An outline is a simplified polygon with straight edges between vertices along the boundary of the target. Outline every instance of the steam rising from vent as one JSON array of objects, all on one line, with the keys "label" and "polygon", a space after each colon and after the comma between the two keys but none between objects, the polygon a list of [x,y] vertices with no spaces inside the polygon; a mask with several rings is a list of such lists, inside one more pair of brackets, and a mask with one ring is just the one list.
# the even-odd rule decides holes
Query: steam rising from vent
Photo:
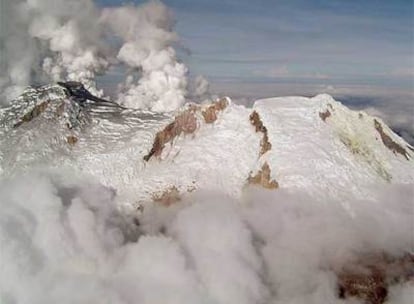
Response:
[{"label": "steam rising from vent", "polygon": [[97,73],[106,69],[109,61],[102,55],[101,31],[96,21],[99,16],[99,12],[94,6],[93,2],[89,0],[79,0],[69,1],[59,0],[55,1],[45,0],[19,0],[17,1],[6,1],[5,6],[2,10],[2,33],[1,38],[2,68],[0,76],[0,90],[6,88],[5,92],[8,97],[15,92],[19,93],[18,88],[39,82],[52,81],[63,79],[83,81],[92,91],[95,87],[94,77]]},{"label": "steam rising from vent", "polygon": [[104,10],[102,16],[103,22],[108,22],[116,34],[123,39],[123,44],[118,52],[117,57],[121,62],[134,69],[140,70],[141,78],[136,82],[130,73],[124,84],[119,98],[121,102],[130,107],[146,108],[158,111],[166,110],[171,111],[184,104],[187,84],[187,69],[184,64],[177,62],[176,53],[171,44],[178,39],[176,34],[172,32],[173,20],[171,12],[161,2],[153,1],[138,7],[129,6]]},{"label": "steam rising from vent", "polygon": [[[174,21],[171,11],[159,1],[153,1],[137,6],[131,5],[113,8],[98,9],[91,0],[75,0],[71,1],[59,0],[18,0],[2,2],[0,36],[0,96],[2,101],[16,97],[25,86],[61,80],[81,81],[94,94],[102,95],[104,93],[96,89],[95,77],[105,73],[112,65],[122,65],[126,71],[125,79],[119,86],[119,90],[118,101],[130,107],[148,109],[160,112],[175,110],[184,103],[187,92],[187,67],[178,61],[173,45],[179,38],[173,31]],[[204,92],[208,85],[204,80],[199,88],[193,89]]]}]

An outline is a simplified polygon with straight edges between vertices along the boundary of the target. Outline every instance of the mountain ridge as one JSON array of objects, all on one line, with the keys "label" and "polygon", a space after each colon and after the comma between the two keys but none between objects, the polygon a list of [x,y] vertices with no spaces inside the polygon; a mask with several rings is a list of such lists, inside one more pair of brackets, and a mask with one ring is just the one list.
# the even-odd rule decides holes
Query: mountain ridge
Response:
[{"label": "mountain ridge", "polygon": [[[30,113],[31,120],[9,130],[0,145],[6,146],[20,144],[20,160],[28,159],[24,167],[40,166],[38,154],[31,154],[38,143],[43,142],[41,154],[43,162],[54,167],[67,166],[94,176],[104,184],[116,188],[121,193],[133,193],[137,200],[128,204],[146,203],[173,190],[183,195],[190,189],[207,189],[226,193],[231,196],[239,197],[249,183],[258,184],[271,189],[278,188],[307,191],[315,196],[326,197],[339,197],[360,196],[367,199],[374,194],[370,189],[374,183],[414,183],[413,148],[390,129],[381,119],[373,117],[361,111],[352,111],[325,93],[311,98],[294,96],[270,98],[258,100],[249,108],[233,103],[230,98],[220,99],[210,104],[200,104],[189,103],[175,113],[156,114],[146,111],[126,111],[107,113],[103,110],[74,111],[71,102],[61,117],[72,122],[80,117],[88,117],[72,127],[50,128],[51,119],[61,121],[53,112],[61,108],[51,106],[35,116]],[[68,103],[60,91],[52,86],[41,91],[42,98],[36,96],[35,91],[29,91],[40,104],[46,100],[52,104]],[[2,170],[11,174],[19,167],[15,164],[11,166],[6,160],[16,156],[2,152]],[[22,101],[18,99],[10,108],[16,108]],[[21,117],[29,117],[21,108]],[[30,137],[29,141],[20,140]]]},{"label": "mountain ridge", "polygon": [[136,110],[113,110],[77,105],[59,89],[32,90],[0,112],[0,197],[0,231],[2,243],[1,257],[6,261],[2,286],[13,301],[44,303],[49,295],[43,293],[45,286],[70,302],[99,302],[103,295],[114,295],[116,303],[156,302],[181,303],[354,303],[354,297],[371,304],[409,303],[412,296],[413,245],[412,240],[413,154],[410,146],[388,128],[382,121],[363,112],[351,111],[328,95],[319,95],[312,98],[288,97],[259,100],[250,108],[236,104],[227,98],[204,104],[189,103],[177,112],[160,114]]}]

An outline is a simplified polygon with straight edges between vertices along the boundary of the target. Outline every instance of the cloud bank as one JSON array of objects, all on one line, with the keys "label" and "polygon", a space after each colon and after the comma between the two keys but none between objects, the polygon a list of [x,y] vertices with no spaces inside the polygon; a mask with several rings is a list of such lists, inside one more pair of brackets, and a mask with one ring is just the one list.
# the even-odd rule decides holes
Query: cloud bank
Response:
[{"label": "cloud bank", "polygon": [[[340,203],[314,200],[304,193],[293,194],[280,190],[273,192],[252,188],[238,201],[223,195],[199,192],[189,196],[177,207],[158,210],[158,218],[156,222],[145,218],[145,211],[141,222],[148,224],[138,228],[132,217],[118,212],[116,192],[89,179],[43,171],[0,181],[0,258],[2,265],[0,276],[0,298],[3,303],[156,303],[338,303],[356,303],[354,300],[338,300],[334,271],[363,253],[380,252],[397,256],[414,249],[412,235],[414,208],[412,200],[413,190],[409,185],[395,185],[378,191],[378,195],[370,201],[356,200],[350,203],[352,213],[345,210]],[[412,283],[392,286],[388,298],[389,303],[409,303],[414,290]],[[150,225],[164,226],[160,233]]]}]

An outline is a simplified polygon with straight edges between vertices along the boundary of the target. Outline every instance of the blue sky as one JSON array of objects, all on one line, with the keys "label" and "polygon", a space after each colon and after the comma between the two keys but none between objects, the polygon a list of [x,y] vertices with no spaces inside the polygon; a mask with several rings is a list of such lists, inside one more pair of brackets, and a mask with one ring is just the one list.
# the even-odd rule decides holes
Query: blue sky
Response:
[{"label": "blue sky", "polygon": [[[259,95],[313,94],[322,91],[327,91],[335,95],[373,95],[399,94],[412,97],[414,69],[413,56],[413,1],[405,0],[380,1],[376,0],[355,1],[323,0],[259,0],[255,1],[241,0],[165,0],[164,3],[173,10],[177,21],[176,30],[184,47],[189,49],[192,53],[180,52],[180,57],[189,67],[193,75],[202,74],[210,81],[213,90],[248,96],[263,92]],[[101,6],[118,5],[125,2],[117,0],[98,0]],[[144,1],[131,1],[138,4]]]}]

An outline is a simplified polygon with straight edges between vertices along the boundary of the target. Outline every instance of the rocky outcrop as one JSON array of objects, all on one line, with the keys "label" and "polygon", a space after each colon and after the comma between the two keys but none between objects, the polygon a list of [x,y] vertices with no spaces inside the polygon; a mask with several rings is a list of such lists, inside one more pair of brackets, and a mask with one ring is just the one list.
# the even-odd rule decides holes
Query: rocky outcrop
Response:
[{"label": "rocky outcrop", "polygon": [[213,103],[201,112],[205,122],[209,124],[214,122],[218,119],[217,118],[219,112],[224,110],[228,105],[229,104],[226,98],[223,98]]},{"label": "rocky outcrop", "polygon": [[68,135],[66,139],[68,144],[72,146],[73,146],[78,142],[78,138],[77,137],[73,135]]},{"label": "rocky outcrop", "polygon": [[327,106],[330,109],[327,109],[323,112],[319,112],[319,117],[320,117],[322,121],[326,122],[326,119],[332,115],[331,111],[334,112],[334,109],[331,103],[328,103]]},{"label": "rocky outcrop", "polygon": [[374,119],[374,124],[375,128],[380,135],[382,141],[385,146],[395,154],[400,154],[406,158],[408,161],[410,158],[408,152],[400,145],[394,141],[392,139],[389,135],[385,133],[381,124],[381,123]]},{"label": "rocky outcrop", "polygon": [[319,112],[319,116],[325,123],[326,121],[326,119],[331,116],[331,113],[328,109],[324,112]]},{"label": "rocky outcrop", "polygon": [[160,193],[153,194],[152,197],[153,201],[167,207],[171,205],[180,201],[181,201],[181,196],[176,186],[171,186],[164,191]]},{"label": "rocky outcrop", "polygon": [[395,258],[382,254],[366,256],[348,264],[336,273],[338,280],[338,297],[344,299],[353,297],[363,301],[366,304],[378,304],[385,303],[388,294],[388,290],[391,285],[411,281],[414,283],[414,255],[408,254],[401,257]]},{"label": "rocky outcrop", "polygon": [[57,90],[54,86],[46,90],[48,93],[46,94],[44,89],[29,89],[18,98],[12,102],[4,111],[5,114],[0,123],[8,127],[17,128],[24,124],[37,120],[42,121],[48,121],[53,124],[59,124],[60,126],[64,126],[68,129],[76,128],[85,125],[91,121],[90,116],[89,109],[82,106],[74,100],[65,98],[67,97],[62,95],[61,89]]},{"label": "rocky outcrop", "polygon": [[149,153],[144,156],[144,160],[148,161],[154,156],[160,156],[166,144],[173,141],[174,139],[182,134],[189,134],[194,132],[197,128],[197,119],[195,113],[197,108],[191,107],[175,117],[174,121],[169,124],[162,130],[157,133],[154,140],[153,145]]},{"label": "rocky outcrop", "polygon": [[192,185],[191,185],[186,188],[178,188],[174,185],[168,187],[163,191],[158,192],[152,194],[152,198],[153,202],[157,203],[166,207],[170,206],[181,201],[184,194],[193,192],[196,188],[195,185],[195,181],[193,181]]},{"label": "rocky outcrop", "polygon": [[149,153],[142,158],[146,161],[148,161],[153,157],[160,156],[166,144],[171,143],[174,139],[182,134],[190,134],[195,132],[199,124],[197,117],[197,114],[201,113],[204,119],[204,122],[210,124],[217,120],[218,113],[224,110],[229,105],[228,100],[224,98],[214,102],[203,110],[201,106],[197,105],[191,105],[185,110],[175,117],[174,121],[169,124],[162,130],[157,133],[154,140],[153,145]]},{"label": "rocky outcrop", "polygon": [[255,131],[263,133],[263,136],[260,143],[261,147],[259,154],[259,157],[266,153],[267,151],[271,150],[272,146],[270,142],[269,142],[267,129],[263,124],[258,113],[255,111],[253,111],[249,118],[252,125],[255,127]]},{"label": "rocky outcrop", "polygon": [[[267,189],[277,189],[279,186],[276,181],[271,179],[271,171],[270,167],[267,162],[264,162],[261,168],[254,176],[252,171],[247,180],[248,184],[259,185]],[[257,111],[253,111],[249,117],[250,122],[255,129],[255,132],[259,132],[262,133],[262,138],[260,144],[259,158],[267,152],[271,150],[272,146],[269,141],[267,128],[264,125]]]},{"label": "rocky outcrop", "polygon": [[50,101],[45,101],[43,102],[38,104],[34,106],[34,108],[23,116],[20,121],[17,122],[14,126],[15,128],[18,127],[24,123],[29,122],[40,115],[42,113],[46,110],[50,103]]},{"label": "rocky outcrop", "polygon": [[248,182],[249,184],[258,185],[262,186],[263,188],[270,189],[277,189],[279,186],[277,182],[275,180],[271,179],[271,171],[269,166],[267,162],[265,162],[260,170],[254,175],[253,176],[251,171],[249,178],[248,176]]},{"label": "rocky outcrop", "polygon": [[57,107],[56,112],[56,117],[58,117],[58,118],[62,116],[65,110],[65,102],[63,102],[65,101],[61,102],[59,106]]}]

